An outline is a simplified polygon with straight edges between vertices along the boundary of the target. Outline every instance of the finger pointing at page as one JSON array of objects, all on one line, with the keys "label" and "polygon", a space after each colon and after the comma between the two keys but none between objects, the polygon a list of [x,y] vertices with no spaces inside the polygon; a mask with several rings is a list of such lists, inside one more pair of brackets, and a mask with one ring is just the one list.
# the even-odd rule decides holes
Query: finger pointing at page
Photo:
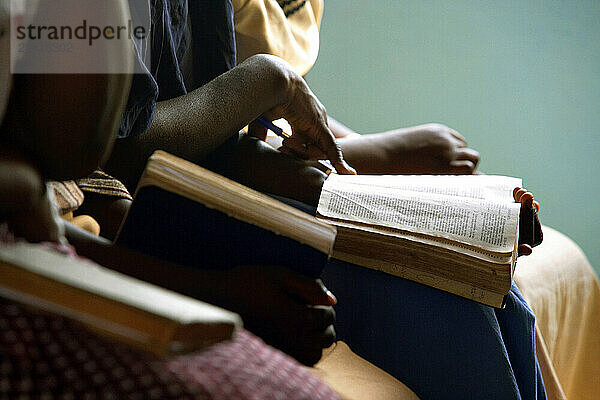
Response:
[{"label": "finger pointing at page", "polygon": [[275,64],[280,70],[286,88],[285,93],[280,104],[262,115],[270,121],[280,118],[285,118],[292,127],[292,136],[283,143],[283,150],[304,159],[318,159],[324,156],[331,161],[339,174],[356,174],[355,170],[350,167],[344,160],[342,152],[327,124],[327,116],[325,108],[310,89],[304,79],[292,70],[290,66],[282,60],[274,59]]}]

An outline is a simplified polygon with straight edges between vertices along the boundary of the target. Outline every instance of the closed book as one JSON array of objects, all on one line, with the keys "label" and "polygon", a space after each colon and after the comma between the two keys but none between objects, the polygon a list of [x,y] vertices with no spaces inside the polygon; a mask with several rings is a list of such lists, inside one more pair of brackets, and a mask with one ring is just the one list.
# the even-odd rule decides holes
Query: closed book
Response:
[{"label": "closed book", "polygon": [[230,338],[234,335],[236,328],[242,324],[241,319],[237,314],[138,280],[82,259],[61,254],[38,245],[18,243],[0,247],[0,296],[78,321],[95,331],[159,355],[166,355],[187,353]]},{"label": "closed book", "polygon": [[150,158],[136,191],[133,203],[116,239],[119,244],[155,257],[190,267],[209,269],[226,269],[241,265],[272,265],[288,267],[310,277],[318,277],[332,252],[336,231],[334,227],[275,199],[165,152],[157,151]]}]

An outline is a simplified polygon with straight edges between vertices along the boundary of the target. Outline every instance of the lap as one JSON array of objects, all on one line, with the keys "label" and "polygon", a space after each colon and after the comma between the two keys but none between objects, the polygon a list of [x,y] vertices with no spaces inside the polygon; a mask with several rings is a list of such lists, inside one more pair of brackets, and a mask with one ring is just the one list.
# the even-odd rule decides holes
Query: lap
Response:
[{"label": "lap", "polygon": [[[336,330],[339,338],[347,342],[356,353],[386,371],[409,387],[421,398],[481,398],[494,399],[545,398],[545,390],[535,352],[535,317],[516,286],[512,287],[505,309],[499,310],[432,288],[380,272],[337,261],[328,264],[323,273],[323,281],[338,297]],[[275,196],[280,200],[313,215],[315,211],[313,207]]]},{"label": "lap", "polygon": [[325,269],[323,278],[326,284],[338,297],[337,316],[338,337],[348,342],[355,352],[391,374],[414,390],[416,394],[424,398],[455,398],[467,395],[482,398],[536,398],[537,380],[534,340],[534,317],[515,286],[511,292],[506,309],[498,310],[422,285],[375,271],[339,262],[333,262]]},{"label": "lap", "polygon": [[353,353],[346,343],[340,341],[324,351],[321,361],[316,365],[308,370],[322,380],[346,399],[353,399],[404,400],[414,400],[418,398],[407,386],[382,370]]}]

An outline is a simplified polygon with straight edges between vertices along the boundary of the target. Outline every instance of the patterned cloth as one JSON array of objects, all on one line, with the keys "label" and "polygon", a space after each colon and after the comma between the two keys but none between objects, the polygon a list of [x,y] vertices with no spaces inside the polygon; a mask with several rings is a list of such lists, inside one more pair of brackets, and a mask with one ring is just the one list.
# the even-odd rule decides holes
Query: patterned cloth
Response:
[{"label": "patterned cloth", "polygon": [[133,200],[132,196],[124,185],[118,180],[100,170],[96,170],[93,174],[84,179],[80,179],[76,181],[78,187],[84,192],[89,192],[114,197],[125,198],[123,199]]},{"label": "patterned cloth", "polygon": [[339,399],[335,393],[291,358],[268,346],[247,331],[241,330],[232,341],[215,345],[202,352],[170,359],[161,359],[100,338],[63,318],[31,311],[25,307],[0,301],[0,398],[21,399],[217,399]]}]

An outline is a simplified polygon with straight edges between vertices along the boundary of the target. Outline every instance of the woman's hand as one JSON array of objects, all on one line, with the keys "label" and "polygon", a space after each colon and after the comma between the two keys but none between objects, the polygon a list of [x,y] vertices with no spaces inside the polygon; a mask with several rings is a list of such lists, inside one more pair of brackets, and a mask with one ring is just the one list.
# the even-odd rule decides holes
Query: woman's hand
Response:
[{"label": "woman's hand", "polygon": [[[292,136],[283,141],[283,145],[279,150],[285,153],[292,154],[302,159],[329,159],[339,174],[356,174],[355,170],[344,161],[342,151],[328,125],[326,112],[325,108],[310,89],[302,77],[295,73],[291,67],[284,61],[272,56],[273,67],[279,69],[286,89],[281,103],[263,114],[264,117],[270,120],[285,118],[292,127]],[[266,129],[254,123],[250,126],[250,134],[264,140],[266,136]]]},{"label": "woman's hand", "polygon": [[306,365],[313,365],[321,358],[322,350],[335,342],[336,336],[333,324],[335,320],[335,313],[332,307],[338,301],[319,279],[310,279],[288,269],[280,267],[256,266],[241,266],[228,271],[219,272],[213,281],[218,293],[216,298],[211,300],[217,304],[240,314],[244,321],[245,327],[262,338],[268,343],[287,353]]}]

